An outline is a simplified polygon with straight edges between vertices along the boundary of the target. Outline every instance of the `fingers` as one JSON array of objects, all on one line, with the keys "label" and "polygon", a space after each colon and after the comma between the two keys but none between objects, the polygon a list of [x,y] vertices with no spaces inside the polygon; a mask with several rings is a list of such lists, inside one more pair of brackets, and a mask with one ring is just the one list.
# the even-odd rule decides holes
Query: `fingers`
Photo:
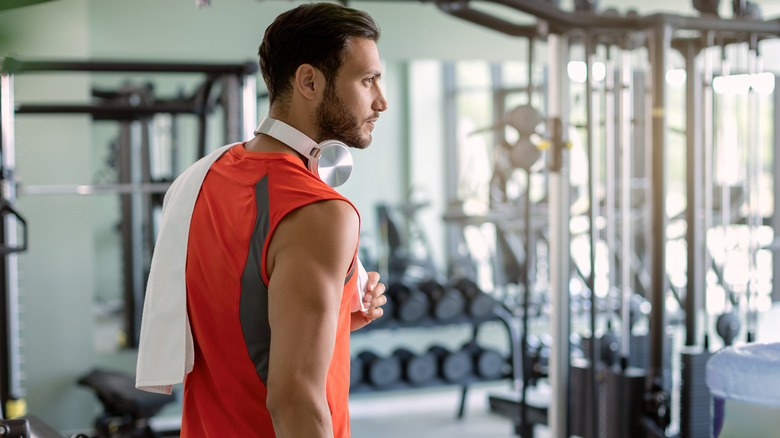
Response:
[{"label": "fingers", "polygon": [[365,306],[369,311],[374,308],[379,308],[387,302],[387,298],[384,294],[384,285],[380,283],[374,290],[366,294],[364,297]]},{"label": "fingers", "polygon": [[380,307],[371,307],[365,312],[364,316],[369,322],[375,320],[379,318],[383,315],[383,309]]},{"label": "fingers", "polygon": [[[375,303],[373,302],[380,298],[384,298],[376,305],[382,305],[387,301],[384,295],[386,287],[383,283],[379,283],[377,282],[372,284],[369,281],[368,289],[364,295],[363,300],[365,304],[369,306]],[[378,275],[376,280],[378,281]]]},{"label": "fingers", "polygon": [[387,302],[387,298],[384,294],[385,290],[385,284],[379,283],[375,289],[367,295],[369,299],[367,303],[369,308],[372,307],[380,307]]},{"label": "fingers", "polygon": [[369,290],[364,296],[364,302],[366,305],[367,310],[363,315],[369,320],[373,320],[383,316],[383,311],[381,307],[387,302],[387,298],[385,295],[386,287],[383,283],[379,283],[380,275],[375,272],[368,272],[369,278],[368,286]]},{"label": "fingers", "polygon": [[[374,285],[374,286],[371,290],[367,295],[370,295],[372,298],[372,300],[380,297],[384,297],[384,295],[386,288],[385,284],[381,283],[378,283]],[[383,305],[385,301],[386,303],[386,297],[382,303]]]},{"label": "fingers", "polygon": [[377,285],[379,283],[380,275],[378,272],[368,272],[368,288],[369,290],[373,290]]}]

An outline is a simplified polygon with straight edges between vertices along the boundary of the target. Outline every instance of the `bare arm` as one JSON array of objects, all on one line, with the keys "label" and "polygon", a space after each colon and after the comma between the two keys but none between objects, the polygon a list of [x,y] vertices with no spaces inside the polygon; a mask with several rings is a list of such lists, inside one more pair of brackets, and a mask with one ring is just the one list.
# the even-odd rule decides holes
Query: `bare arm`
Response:
[{"label": "bare arm", "polygon": [[326,378],[334,348],[339,309],[345,276],[353,259],[358,236],[358,219],[354,210],[347,202],[331,200],[308,205],[289,214],[277,227],[268,250],[269,294],[269,318],[271,337],[267,405],[271,414],[277,437],[332,437],[332,424],[326,397]]}]

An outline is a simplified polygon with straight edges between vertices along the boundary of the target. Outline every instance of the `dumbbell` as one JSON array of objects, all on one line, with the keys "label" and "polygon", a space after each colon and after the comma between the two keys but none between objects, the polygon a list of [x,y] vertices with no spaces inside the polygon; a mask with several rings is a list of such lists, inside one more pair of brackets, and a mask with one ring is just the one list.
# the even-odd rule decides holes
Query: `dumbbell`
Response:
[{"label": "dumbbell", "polygon": [[483,292],[475,282],[467,278],[462,278],[456,281],[455,286],[464,296],[466,300],[466,312],[470,317],[478,319],[485,318],[493,314],[494,308],[494,300],[488,295]]},{"label": "dumbbell", "polygon": [[443,285],[435,280],[430,280],[421,283],[419,286],[421,291],[425,293],[429,298],[431,303],[430,310],[432,317],[438,321],[449,321],[463,314],[465,309],[465,298],[457,289]]},{"label": "dumbbell", "polygon": [[432,353],[428,352],[417,355],[405,348],[400,348],[394,351],[393,356],[400,361],[402,369],[402,377],[408,382],[413,385],[421,385],[434,379],[437,374],[437,359]]},{"label": "dumbbell", "polygon": [[495,380],[504,377],[506,374],[505,366],[507,363],[504,357],[497,351],[493,349],[489,349],[482,346],[475,342],[469,342],[462,347],[462,351],[466,352],[472,358],[473,366],[476,375],[485,380]]},{"label": "dumbbell", "polygon": [[400,321],[408,323],[417,322],[424,318],[428,314],[430,307],[430,299],[416,287],[406,282],[396,282],[389,286],[387,293],[393,301],[395,317]]},{"label": "dumbbell", "polygon": [[468,353],[464,351],[458,351],[454,352],[442,346],[434,345],[427,350],[437,358],[438,375],[447,382],[461,382],[471,375],[473,371],[473,365],[472,360]]},{"label": "dumbbell", "polygon": [[385,388],[399,381],[401,374],[401,365],[399,359],[393,356],[387,357],[382,357],[371,351],[362,351],[358,356],[363,365],[363,370],[364,380],[377,388]]}]

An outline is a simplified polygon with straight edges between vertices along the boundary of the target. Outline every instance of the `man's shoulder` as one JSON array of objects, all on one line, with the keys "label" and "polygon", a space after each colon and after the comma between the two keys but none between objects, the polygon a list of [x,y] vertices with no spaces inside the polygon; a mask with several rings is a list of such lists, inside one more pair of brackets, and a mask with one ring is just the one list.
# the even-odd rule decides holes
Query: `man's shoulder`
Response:
[{"label": "man's shoulder", "polygon": [[304,205],[297,209],[294,214],[300,217],[301,220],[312,223],[312,225],[321,229],[336,228],[344,225],[351,226],[356,224],[358,219],[357,213],[353,205],[344,198],[333,198],[329,199],[324,199]]}]

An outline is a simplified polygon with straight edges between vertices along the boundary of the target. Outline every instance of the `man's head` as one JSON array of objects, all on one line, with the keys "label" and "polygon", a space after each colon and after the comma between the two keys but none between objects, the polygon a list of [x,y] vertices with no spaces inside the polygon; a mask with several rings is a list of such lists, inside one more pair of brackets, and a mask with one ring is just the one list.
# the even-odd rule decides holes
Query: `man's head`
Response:
[{"label": "man's head", "polygon": [[258,53],[260,57],[260,68],[268,90],[270,103],[283,102],[290,98],[292,88],[291,81],[298,67],[303,64],[309,64],[321,71],[328,83],[332,83],[342,63],[345,51],[352,38],[362,38],[376,42],[379,38],[379,30],[372,18],[364,12],[329,3],[315,3],[302,5],[280,15],[267,29]]}]

